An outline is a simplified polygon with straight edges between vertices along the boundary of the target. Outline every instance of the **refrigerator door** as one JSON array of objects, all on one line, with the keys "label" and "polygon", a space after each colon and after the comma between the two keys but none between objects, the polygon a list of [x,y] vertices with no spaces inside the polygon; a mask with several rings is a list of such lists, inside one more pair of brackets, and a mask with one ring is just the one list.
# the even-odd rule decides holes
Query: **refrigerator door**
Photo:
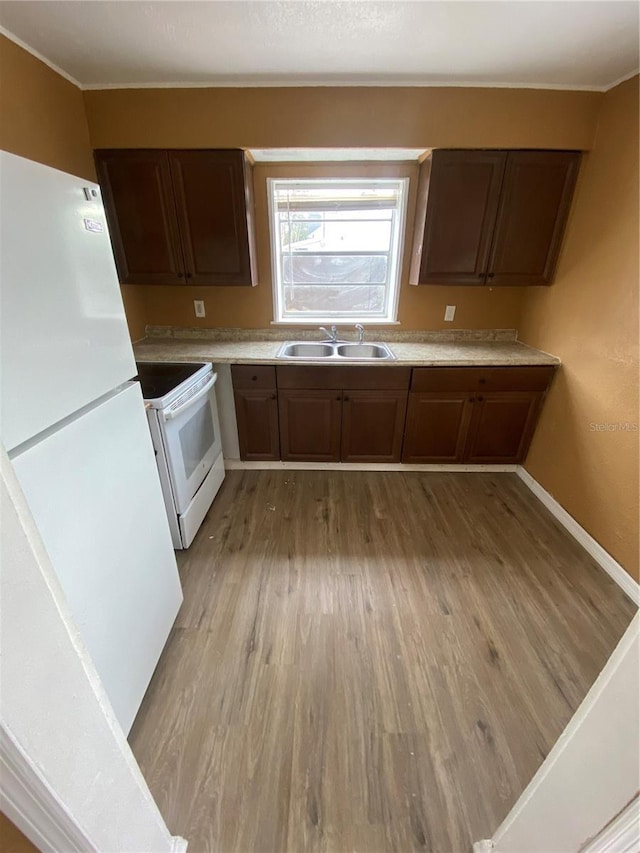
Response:
[{"label": "refrigerator door", "polygon": [[1,436],[8,451],[135,376],[136,372],[99,186],[7,152],[0,152],[0,280]]},{"label": "refrigerator door", "polygon": [[181,603],[182,593],[140,388],[134,382],[11,459],[82,636],[125,733],[129,731]]}]

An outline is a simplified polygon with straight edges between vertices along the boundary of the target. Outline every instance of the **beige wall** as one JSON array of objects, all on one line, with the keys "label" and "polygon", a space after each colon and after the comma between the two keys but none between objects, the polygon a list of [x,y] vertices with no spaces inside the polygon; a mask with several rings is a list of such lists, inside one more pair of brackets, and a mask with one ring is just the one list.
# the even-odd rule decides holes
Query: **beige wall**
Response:
[{"label": "beige wall", "polygon": [[[593,432],[590,423],[638,422],[638,78],[606,94],[494,89],[244,89],[122,90],[91,92],[82,93],[31,55],[0,35],[0,147],[81,176],[95,177],[90,147],[287,147],[291,146],[528,147],[592,149],[583,166],[555,285],[550,288],[516,289],[408,287],[406,254],[399,313],[403,328],[440,328],[445,303],[459,306],[453,328],[520,327],[521,339],[562,356],[564,366],[553,387],[527,462],[528,469],[596,539],[634,575],[638,573],[638,433],[628,432]],[[132,338],[142,337],[145,323],[193,325],[192,298],[204,298],[208,311],[204,325],[264,327],[272,318],[269,250],[266,223],[266,176],[284,168],[260,166],[256,170],[259,283],[257,288],[183,288],[128,286],[122,287]]]},{"label": "beige wall", "polygon": [[[210,327],[267,328],[273,319],[272,281],[267,189],[267,177],[406,177],[410,179],[406,234],[412,234],[418,170],[418,164],[333,164],[327,165],[257,165],[254,170],[258,271],[259,285],[253,288],[239,287],[159,287],[130,286],[140,294],[145,318],[149,324]],[[402,329],[445,328],[517,328],[524,294],[520,288],[503,288],[413,287],[408,284],[409,263],[411,244],[407,238],[404,249],[398,316]],[[193,299],[202,299],[205,303],[206,319],[194,318]],[[446,304],[457,305],[455,322],[445,323],[443,319]]]},{"label": "beige wall", "polygon": [[638,155],[638,76],[605,94],[594,147],[583,166],[555,283],[551,288],[532,288],[526,295],[520,329],[521,340],[559,355],[564,363],[548,399],[525,467],[633,576],[638,577],[638,499],[639,433],[631,431],[593,431],[591,424],[638,424],[638,309],[639,276]]},{"label": "beige wall", "polygon": [[84,178],[95,180],[95,173],[87,123],[81,91],[50,68],[4,36],[0,35],[0,148]]},{"label": "beige wall", "polygon": [[93,90],[84,93],[93,147],[386,147],[518,147],[590,149],[602,95],[595,93],[540,90],[395,87],[315,88],[226,88]]},{"label": "beige wall", "polygon": [[[596,93],[530,90],[439,88],[343,88],[154,89],[89,91],[84,94],[93,146],[98,147],[385,147],[525,147],[589,149],[592,143],[602,96]],[[273,319],[265,178],[275,170],[259,167],[255,175],[257,214],[259,284],[254,289],[123,286],[127,308],[152,324],[265,328]],[[399,309],[401,328],[510,328],[518,326],[524,291],[465,287],[412,287],[408,285],[408,260],[404,263]],[[205,300],[207,317],[201,321],[194,317],[193,299]],[[455,323],[443,323],[444,306],[457,305]],[[411,235],[415,186],[411,188],[407,233]],[[301,167],[286,174],[304,174]]]},{"label": "beige wall", "polygon": [[0,839],[2,843],[2,848],[3,853],[38,853],[37,849],[9,819],[2,813],[0,813]]},{"label": "beige wall", "polygon": [[[84,178],[95,180],[95,171],[86,115],[81,91],[42,62],[4,36],[0,35],[0,148]],[[123,291],[130,332],[135,339],[143,335],[145,324],[136,287],[130,294]]]}]

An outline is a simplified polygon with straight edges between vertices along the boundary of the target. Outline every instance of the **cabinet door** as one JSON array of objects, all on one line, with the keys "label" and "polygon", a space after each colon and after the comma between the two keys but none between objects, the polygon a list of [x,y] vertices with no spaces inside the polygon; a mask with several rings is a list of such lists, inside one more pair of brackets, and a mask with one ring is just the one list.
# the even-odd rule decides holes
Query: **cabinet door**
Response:
[{"label": "cabinet door", "polygon": [[508,391],[488,393],[474,398],[472,418],[464,454],[464,461],[471,463],[516,463],[524,460],[534,431],[543,394],[539,392],[513,392]]},{"label": "cabinet door", "polygon": [[275,461],[280,459],[280,453],[277,392],[273,389],[257,389],[245,390],[235,390],[235,402],[241,460],[249,461],[266,460]]},{"label": "cabinet door", "polygon": [[420,255],[419,274],[410,279],[412,284],[449,284],[484,285],[489,254],[495,223],[506,155],[504,151],[456,151],[438,150],[433,153],[426,202],[426,214],[422,244],[418,243],[416,251]]},{"label": "cabinet door", "polygon": [[407,398],[407,391],[373,391],[357,390],[343,393],[341,457],[343,462],[399,462],[401,457]]},{"label": "cabinet door", "polygon": [[185,275],[167,152],[154,150],[96,150],[95,160],[102,191],[116,263],[121,283],[148,284],[185,284]]},{"label": "cabinet door", "polygon": [[409,399],[403,457],[402,461],[406,463],[457,463],[462,461],[472,409],[471,396],[468,392],[413,392],[409,394]]},{"label": "cabinet door", "polygon": [[251,171],[242,150],[178,150],[168,152],[177,206],[180,232],[185,259],[187,279],[191,285],[253,285],[252,260],[253,256],[248,217],[252,215]]},{"label": "cabinet door", "polygon": [[508,155],[492,250],[487,272],[487,285],[544,285],[552,282],[574,190],[580,159],[579,152],[547,151],[510,151]]},{"label": "cabinet door", "polygon": [[286,390],[280,389],[278,395],[281,454],[283,460],[296,461],[336,462],[340,460],[341,418],[342,392],[334,390]]}]

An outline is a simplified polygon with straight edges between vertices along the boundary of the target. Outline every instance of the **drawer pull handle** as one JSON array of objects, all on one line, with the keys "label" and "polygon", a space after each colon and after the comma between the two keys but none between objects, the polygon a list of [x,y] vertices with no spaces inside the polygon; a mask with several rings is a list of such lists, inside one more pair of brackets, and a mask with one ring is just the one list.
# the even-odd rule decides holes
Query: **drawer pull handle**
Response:
[{"label": "drawer pull handle", "polygon": [[251,377],[252,381],[257,381],[258,377],[255,375]]}]

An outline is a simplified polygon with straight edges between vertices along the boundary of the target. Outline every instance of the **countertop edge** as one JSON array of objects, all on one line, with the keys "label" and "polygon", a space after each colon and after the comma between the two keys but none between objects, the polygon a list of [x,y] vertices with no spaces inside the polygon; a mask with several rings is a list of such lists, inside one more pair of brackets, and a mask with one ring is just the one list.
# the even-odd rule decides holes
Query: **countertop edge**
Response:
[{"label": "countertop edge", "polygon": [[[283,359],[276,356],[275,352],[280,346],[279,342],[269,341],[239,342],[210,342],[198,340],[148,338],[134,344],[134,354],[138,361],[172,361],[181,362],[198,361],[225,364],[280,366],[330,366],[445,367],[457,367],[560,366],[560,359],[521,342],[479,342],[459,344],[451,343],[391,343],[392,351],[406,347],[429,350],[421,357],[419,353],[409,356],[401,354],[392,360],[367,361],[349,360],[337,362]],[[273,351],[258,355],[238,352],[239,347],[250,351],[254,347],[273,347]],[[225,344],[236,351],[229,352]],[[459,353],[454,352],[459,348],[466,351]]]}]

